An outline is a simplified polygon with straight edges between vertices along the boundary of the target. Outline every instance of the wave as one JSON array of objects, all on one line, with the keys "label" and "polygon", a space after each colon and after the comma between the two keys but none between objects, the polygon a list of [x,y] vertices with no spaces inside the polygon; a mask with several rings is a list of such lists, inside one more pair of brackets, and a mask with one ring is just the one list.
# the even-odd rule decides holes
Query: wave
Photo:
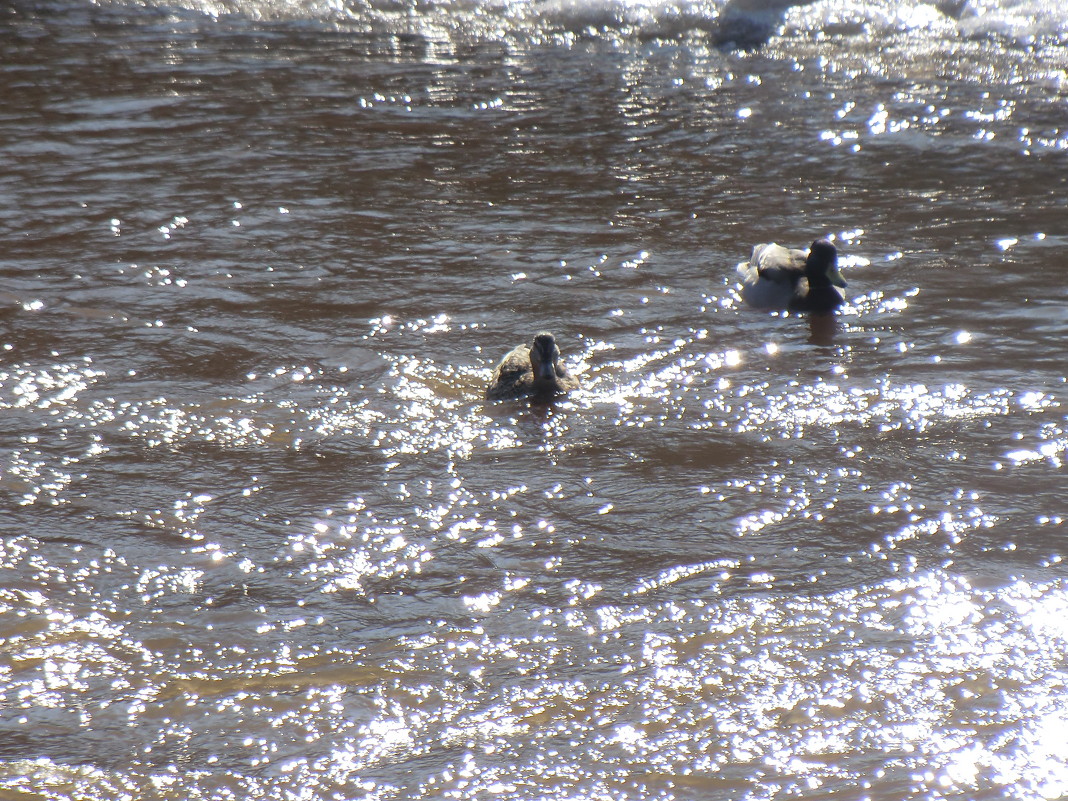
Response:
[{"label": "wave", "polygon": [[648,38],[661,37],[674,38],[693,34],[711,36],[718,44],[759,45],[778,35],[810,35],[828,31],[853,32],[880,37],[903,33],[926,32],[938,37],[994,37],[1024,42],[1050,39],[1068,46],[1068,6],[1061,0],[875,0],[637,0],[391,0],[94,0],[94,5],[195,13],[211,17],[237,16],[259,20],[301,20],[320,21],[396,33],[433,34],[434,30],[475,35],[538,36],[555,33]]}]

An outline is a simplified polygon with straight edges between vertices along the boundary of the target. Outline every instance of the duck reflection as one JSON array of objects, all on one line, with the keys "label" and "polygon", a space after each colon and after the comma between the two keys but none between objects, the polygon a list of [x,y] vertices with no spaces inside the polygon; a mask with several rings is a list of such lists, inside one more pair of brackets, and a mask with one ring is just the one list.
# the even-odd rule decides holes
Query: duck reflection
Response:
[{"label": "duck reflection", "polygon": [[824,346],[832,345],[838,332],[838,319],[834,313],[811,313],[808,318],[810,330],[808,342],[813,345]]}]

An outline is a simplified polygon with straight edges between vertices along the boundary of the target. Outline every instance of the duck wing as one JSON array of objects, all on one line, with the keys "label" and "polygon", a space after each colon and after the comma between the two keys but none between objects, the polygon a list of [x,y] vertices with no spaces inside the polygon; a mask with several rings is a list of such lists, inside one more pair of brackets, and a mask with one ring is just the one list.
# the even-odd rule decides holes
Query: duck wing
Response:
[{"label": "duck wing", "polygon": [[491,382],[486,394],[490,398],[497,398],[506,397],[521,390],[524,385],[529,385],[532,378],[532,370],[530,360],[530,350],[528,346],[520,345],[505,355],[494,371]]},{"label": "duck wing", "polygon": [[750,265],[754,267],[760,279],[783,284],[795,285],[804,274],[807,253],[799,249],[789,249],[774,243],[756,244],[750,259]]}]

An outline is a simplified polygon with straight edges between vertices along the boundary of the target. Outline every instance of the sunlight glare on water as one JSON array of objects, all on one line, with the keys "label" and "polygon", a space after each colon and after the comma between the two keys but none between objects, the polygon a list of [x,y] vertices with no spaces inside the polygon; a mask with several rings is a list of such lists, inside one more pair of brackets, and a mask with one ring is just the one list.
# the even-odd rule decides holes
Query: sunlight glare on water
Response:
[{"label": "sunlight glare on water", "polygon": [[[1065,289],[1054,265],[1064,244],[1066,19],[1058,2],[594,2],[414,4],[236,0],[174,3],[56,0],[45,8],[18,0],[0,13],[0,144],[8,168],[0,178],[0,487],[6,499],[0,537],[0,793],[76,799],[793,799],[1056,799],[1068,794],[1064,469],[1068,444]],[[836,243],[848,299],[834,317],[747,308],[736,271],[760,241],[803,249],[819,236]],[[580,388],[552,402],[483,400],[499,358],[550,330]]]}]

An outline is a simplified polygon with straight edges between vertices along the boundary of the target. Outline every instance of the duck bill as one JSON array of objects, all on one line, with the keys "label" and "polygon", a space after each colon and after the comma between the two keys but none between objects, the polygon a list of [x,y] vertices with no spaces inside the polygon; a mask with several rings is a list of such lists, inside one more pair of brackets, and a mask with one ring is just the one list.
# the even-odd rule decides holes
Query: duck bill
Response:
[{"label": "duck bill", "polygon": [[539,363],[537,369],[537,378],[541,380],[551,381],[555,381],[557,378],[556,370],[551,360],[547,360]]},{"label": "duck bill", "polygon": [[828,271],[828,277],[831,284],[843,288],[847,287],[847,283],[836,266],[833,266]]}]

